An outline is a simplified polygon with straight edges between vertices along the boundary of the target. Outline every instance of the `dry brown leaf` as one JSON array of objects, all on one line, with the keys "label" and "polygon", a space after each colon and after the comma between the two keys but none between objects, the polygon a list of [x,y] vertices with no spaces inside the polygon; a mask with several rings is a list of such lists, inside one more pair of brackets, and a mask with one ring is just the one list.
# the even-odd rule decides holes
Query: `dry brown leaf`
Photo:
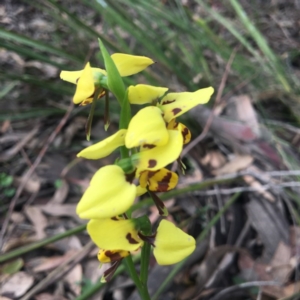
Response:
[{"label": "dry brown leaf", "polygon": [[25,272],[18,272],[11,276],[1,287],[1,291],[2,295],[6,295],[13,296],[13,298],[17,298],[21,296],[26,293],[27,290],[33,285],[34,281],[34,277]]},{"label": "dry brown leaf", "polygon": [[17,224],[23,223],[25,220],[25,218],[23,214],[18,212],[12,212],[11,217],[12,222],[16,223]]},{"label": "dry brown leaf", "polygon": [[214,151],[214,150],[209,152],[201,159],[201,163],[205,166],[208,166],[213,169],[217,169],[222,167],[226,162],[226,159],[224,155],[219,151]]},{"label": "dry brown leaf", "polygon": [[71,249],[62,256],[43,257],[35,258],[32,259],[26,264],[30,269],[31,267],[33,272],[42,272],[54,269],[55,268],[63,263],[70,258],[70,256],[79,251],[72,249]]},{"label": "dry brown leaf", "polygon": [[68,259],[68,257],[64,256],[54,256],[50,257],[44,257],[34,258],[27,263],[26,265],[31,268],[32,268],[32,271],[36,273],[40,272],[44,272],[50,270],[51,270],[62,264],[64,261]]},{"label": "dry brown leaf", "polygon": [[48,205],[51,204],[60,204],[64,202],[68,194],[69,190],[69,186],[65,179],[61,180],[62,184],[55,192],[55,193],[48,203]]},{"label": "dry brown leaf", "polygon": [[272,274],[272,276],[276,281],[283,282],[284,282],[284,284],[291,274],[292,271],[294,267],[290,262],[291,262],[290,257],[291,259],[291,250],[290,246],[282,242],[280,242],[272,259],[270,269],[269,267],[267,271]]},{"label": "dry brown leaf", "polygon": [[57,217],[65,216],[69,216],[78,219],[78,217],[76,213],[76,208],[77,204],[46,204],[48,205],[40,206],[40,207],[43,212],[52,216],[59,216]]},{"label": "dry brown leaf", "polygon": [[[24,190],[31,194],[36,193],[40,190],[41,184],[40,179],[35,175],[34,175],[27,179],[26,183],[24,187]],[[23,180],[23,177],[15,177],[14,180],[14,184],[18,186],[19,184],[20,186]]]},{"label": "dry brown leaf", "polygon": [[[300,281],[299,281],[295,283],[292,283],[288,285],[283,288],[285,295],[285,297],[290,297],[296,293],[298,293],[300,290]],[[297,298],[292,298],[295,299]]]},{"label": "dry brown leaf", "polygon": [[247,95],[241,95],[234,97],[231,99],[235,102],[236,108],[237,119],[244,122],[259,136],[260,134],[260,129],[256,114],[251,101],[250,97]]},{"label": "dry brown leaf", "polygon": [[70,288],[74,293],[76,296],[80,295],[81,291],[81,287],[79,283],[81,282],[82,278],[82,266],[79,264],[78,264],[69,272],[68,272],[64,278],[64,280],[68,283]]},{"label": "dry brown leaf", "polygon": [[[241,269],[243,276],[246,280],[251,281],[275,281],[275,280],[270,272],[269,274],[267,271],[269,267],[268,265],[255,261],[248,254],[244,252],[243,252],[239,254],[238,264],[240,269]],[[275,285],[273,286],[266,286],[262,287],[262,291],[268,295],[269,295],[276,298],[277,299],[285,296],[285,294],[282,287],[280,287]]]},{"label": "dry brown leaf", "polygon": [[263,197],[272,202],[275,202],[275,200],[274,196],[265,189],[259,181],[255,179],[251,176],[249,175],[245,175],[247,176],[243,176],[244,181],[251,187],[255,189],[257,193],[261,194]]},{"label": "dry brown leaf", "polygon": [[37,206],[26,206],[24,207],[25,213],[34,226],[37,238],[38,239],[42,239],[46,237],[46,235],[44,229],[46,228],[47,224],[47,220],[46,218],[41,211]]},{"label": "dry brown leaf", "polygon": [[219,176],[222,175],[226,174],[235,173],[239,171],[243,170],[249,166],[253,161],[253,157],[249,155],[241,155],[243,156],[237,155],[232,160],[227,163],[222,167],[218,169],[213,171],[214,174]]}]

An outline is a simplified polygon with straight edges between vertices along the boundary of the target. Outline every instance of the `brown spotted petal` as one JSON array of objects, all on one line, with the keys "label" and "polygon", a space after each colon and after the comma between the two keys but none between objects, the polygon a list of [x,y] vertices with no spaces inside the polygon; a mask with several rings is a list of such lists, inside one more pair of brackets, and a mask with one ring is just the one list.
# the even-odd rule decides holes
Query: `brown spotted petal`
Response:
[{"label": "brown spotted petal", "polygon": [[183,138],[181,132],[174,130],[169,130],[169,140],[167,144],[163,146],[152,148],[154,149],[147,150],[134,154],[131,158],[132,162],[137,168],[136,174],[141,174],[139,173],[145,170],[149,170],[153,171],[161,169],[173,162],[179,157],[182,150],[183,144]]},{"label": "brown spotted petal", "polygon": [[118,261],[129,255],[130,255],[130,253],[129,251],[121,250],[108,250],[100,249],[97,256],[98,260],[102,263],[108,263]]},{"label": "brown spotted petal", "polygon": [[115,219],[106,219],[90,220],[87,226],[87,230],[90,236],[93,241],[99,248],[104,249],[121,249],[125,251],[134,251],[143,245],[143,241],[139,237],[133,221],[129,219],[125,220],[119,220]]},{"label": "brown spotted petal", "polygon": [[165,168],[155,171],[145,171],[141,173],[140,180],[139,178],[141,187],[147,187],[150,191],[157,192],[165,192],[175,188],[178,182],[178,175],[175,173]]},{"label": "brown spotted petal", "polygon": [[179,123],[175,121],[177,120],[173,119],[167,124],[167,129],[174,130],[178,130],[178,125],[180,124],[181,126],[181,130],[183,138],[183,144],[186,144],[190,142],[191,138],[191,134],[190,130],[184,125],[185,124]]},{"label": "brown spotted petal", "polygon": [[183,114],[194,107],[200,104],[204,104],[208,102],[210,98],[214,91],[213,87],[207,87],[209,88],[200,89],[194,92],[170,93],[165,96],[162,100],[159,106],[163,112],[165,121],[169,122],[173,119]]}]

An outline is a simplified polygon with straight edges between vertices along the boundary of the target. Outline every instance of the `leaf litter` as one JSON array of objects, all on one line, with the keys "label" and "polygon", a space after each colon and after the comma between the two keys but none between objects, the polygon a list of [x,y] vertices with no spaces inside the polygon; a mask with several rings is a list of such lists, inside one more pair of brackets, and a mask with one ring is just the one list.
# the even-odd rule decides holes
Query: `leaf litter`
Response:
[{"label": "leaf litter", "polygon": [[[300,290],[298,269],[299,247],[299,226],[297,222],[299,206],[299,192],[298,175],[294,175],[292,171],[300,170],[298,147],[299,134],[297,124],[291,124],[280,112],[287,108],[278,104],[279,93],[257,95],[247,85],[230,97],[224,98],[216,109],[199,108],[190,114],[196,120],[195,137],[200,133],[213,112],[212,121],[206,137],[186,155],[186,177],[181,177],[180,187],[201,182],[208,182],[204,189],[174,198],[169,201],[170,218],[183,226],[189,226],[197,237],[233,194],[240,193],[239,198],[211,229],[208,234],[197,247],[195,255],[188,260],[184,268],[169,285],[161,299],[244,299],[257,296],[251,288],[245,288],[245,284],[259,289],[263,299],[277,299],[291,296]],[[76,204],[80,196],[81,183],[88,182],[91,171],[100,167],[103,162],[90,163],[84,160],[72,165],[84,136],[83,128],[85,118],[81,116],[69,116],[64,126],[60,128],[32,175],[26,179],[24,174],[32,164],[51,133],[55,131],[62,115],[54,114],[48,117],[35,117],[39,121],[28,119],[15,120],[8,118],[1,121],[0,150],[1,172],[13,177],[12,189],[18,189],[25,177],[26,183],[15,204],[6,233],[6,238],[2,248],[4,254],[20,247],[71,229],[80,224],[75,212]],[[84,249],[88,242],[88,236],[83,233],[48,245],[22,255],[22,263],[14,267],[14,261],[10,261],[13,272],[1,278],[1,299],[23,299],[54,300],[74,299],[81,293],[87,278],[93,283],[98,282],[104,272],[95,258],[96,250],[92,245]],[[49,41],[49,32],[55,32],[53,20],[36,13],[32,17],[30,5],[21,4],[13,10],[11,1],[5,1],[6,5],[0,5],[1,22],[8,28],[34,36],[39,35]],[[58,102],[67,107],[71,96],[63,98],[41,92],[23,82],[14,92],[7,95],[9,109],[17,112],[19,108],[33,109],[38,107],[35,101],[41,100],[47,108],[53,108],[51,103]],[[9,62],[12,69],[24,74],[25,70],[40,74],[47,79],[57,77],[58,70],[34,60],[25,60],[14,52],[0,50],[1,65]],[[288,44],[282,35],[288,34],[290,39],[295,40],[289,32],[294,28],[279,17],[280,7],[273,4],[272,17],[280,28],[274,32],[281,38],[273,40],[267,26],[262,28],[279,55],[288,50]],[[111,290],[120,299],[137,299],[131,283],[121,284],[116,280],[108,284],[110,292],[104,291],[99,297],[111,299]],[[149,289],[154,294],[171,269],[155,265],[150,261]],[[5,195],[6,187],[0,186],[0,192],[4,194],[1,224],[11,202],[11,197]],[[293,127],[270,127],[262,120],[265,115],[272,116],[271,120]],[[30,26],[38,29],[33,33],[22,25],[29,15],[33,18]],[[30,99],[37,100],[23,104],[20,97],[26,92],[31,93]],[[234,75],[229,74],[228,87],[236,86]],[[159,217],[149,208],[149,214],[154,223]],[[219,58],[218,72],[226,65]],[[103,123],[96,120],[94,129],[103,127]],[[217,1],[213,4],[226,12],[222,4]],[[73,9],[80,11],[80,3],[76,2]],[[15,17],[20,19],[19,25],[14,23]],[[288,12],[289,4],[281,8]],[[278,40],[284,40],[283,45],[278,46]],[[6,109],[0,101],[1,111]],[[245,8],[252,12],[246,3]],[[57,180],[62,184],[58,187]]]}]

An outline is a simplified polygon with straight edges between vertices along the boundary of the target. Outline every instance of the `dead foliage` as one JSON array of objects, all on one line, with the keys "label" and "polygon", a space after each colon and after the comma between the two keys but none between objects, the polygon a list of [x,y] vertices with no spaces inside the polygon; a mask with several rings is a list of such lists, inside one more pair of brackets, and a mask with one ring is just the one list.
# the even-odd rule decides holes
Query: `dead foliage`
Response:
[{"label": "dead foliage", "polygon": [[[199,182],[207,183],[204,188],[166,201],[171,220],[179,224],[196,237],[208,226],[213,218],[232,197],[238,193],[238,198],[202,240],[183,268],[168,285],[159,299],[291,299],[292,295],[299,293],[300,284],[299,271],[299,179],[300,174],[299,151],[299,126],[287,123],[287,116],[281,112],[294,109],[286,104],[298,100],[286,95],[287,102],[283,105],[276,90],[258,94],[247,88],[246,84],[231,91],[231,95],[222,93],[214,108],[199,107],[190,113],[194,126],[194,138],[206,128],[198,143],[185,154],[184,161],[187,167],[186,175],[181,177],[178,189]],[[70,98],[51,99],[52,95],[43,95],[46,107],[61,106],[67,113],[23,120],[12,120],[8,118],[0,122],[0,214],[1,233],[0,242],[2,253],[7,253],[20,247],[66,231],[83,223],[75,213],[76,204],[87,186],[92,175],[98,168],[113,161],[115,157],[106,158],[98,162],[84,161],[76,158],[76,153],[88,144],[84,139],[85,116],[78,115],[79,109],[69,105]],[[96,250],[86,234],[82,233],[41,247],[0,265],[0,299],[57,300],[74,299],[101,278],[106,266],[100,269],[96,257]],[[300,25],[294,10],[299,9],[299,1],[269,1],[270,17],[277,26],[277,30],[271,30],[260,12],[261,28],[273,48],[278,54],[283,56],[291,43],[299,45],[299,33],[292,34]],[[21,33],[27,29],[15,23],[17,18],[29,21],[28,32],[36,38],[50,39],[52,22],[35,14],[31,20],[30,6],[5,1],[5,5],[0,4],[0,23]],[[89,299],[139,299],[132,282],[126,274],[122,274]],[[0,65],[9,65],[20,72],[29,69],[43,73],[44,78],[57,78],[59,70],[41,65],[37,62],[24,60],[12,52],[0,49]],[[25,104],[18,100],[22,91],[29,90],[34,94],[34,88],[26,84],[20,84],[20,88],[9,95],[10,103],[0,100],[0,110],[17,111],[22,105],[29,109],[36,107],[34,101]],[[149,292],[154,295],[173,267],[160,267],[151,259],[149,278]],[[99,140],[115,131],[114,121],[106,134],[103,130],[103,122],[98,118],[93,127],[94,139]],[[158,220],[157,211],[149,207],[147,211],[153,224]],[[210,1],[212,5],[230,15],[219,1]],[[191,1],[183,1],[186,5],[197,6]],[[219,67],[225,73],[225,65],[222,61]],[[264,1],[258,1],[262,8],[266,7]],[[243,3],[250,12],[249,4]],[[227,83],[234,84],[229,77]]]}]

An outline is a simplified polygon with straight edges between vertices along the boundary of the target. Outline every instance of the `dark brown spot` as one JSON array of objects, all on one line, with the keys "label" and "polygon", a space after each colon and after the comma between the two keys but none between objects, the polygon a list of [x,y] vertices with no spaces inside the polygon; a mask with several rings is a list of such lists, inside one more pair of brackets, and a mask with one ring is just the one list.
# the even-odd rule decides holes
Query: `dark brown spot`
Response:
[{"label": "dark brown spot", "polygon": [[172,177],[172,173],[170,172],[169,172],[163,177],[162,181],[158,182],[158,192],[164,192],[168,191],[169,187],[169,184]]},{"label": "dark brown spot", "polygon": [[188,128],[186,126],[182,131],[182,133],[184,141],[186,141],[186,137],[189,136],[189,132],[190,132]]},{"label": "dark brown spot", "polygon": [[173,100],[169,100],[163,101],[162,105],[164,105],[172,103],[176,101],[175,99]]},{"label": "dark brown spot", "polygon": [[131,185],[135,177],[136,169],[131,173],[127,174],[125,174],[126,181],[130,183]]},{"label": "dark brown spot", "polygon": [[130,244],[139,244],[139,242],[134,239],[131,234],[132,233],[128,233],[126,236],[126,238]]},{"label": "dark brown spot", "polygon": [[181,112],[183,110],[179,108],[174,108],[172,111],[172,112],[174,116]]},{"label": "dark brown spot", "polygon": [[154,176],[154,175],[160,171],[161,170],[156,170],[158,171],[146,171],[149,173],[147,175],[148,179],[149,179]]},{"label": "dark brown spot", "polygon": [[116,217],[112,217],[111,220],[117,221],[120,220]]},{"label": "dark brown spot", "polygon": [[157,161],[156,160],[150,159],[148,162],[148,168],[152,168],[156,166],[157,165]]},{"label": "dark brown spot", "polygon": [[123,258],[122,257],[118,252],[113,253],[112,251],[108,250],[107,250],[103,253],[105,253],[105,256],[109,257],[111,261],[117,261]]},{"label": "dark brown spot", "polygon": [[154,145],[152,144],[143,144],[143,148],[146,148],[151,149],[157,146]]}]

